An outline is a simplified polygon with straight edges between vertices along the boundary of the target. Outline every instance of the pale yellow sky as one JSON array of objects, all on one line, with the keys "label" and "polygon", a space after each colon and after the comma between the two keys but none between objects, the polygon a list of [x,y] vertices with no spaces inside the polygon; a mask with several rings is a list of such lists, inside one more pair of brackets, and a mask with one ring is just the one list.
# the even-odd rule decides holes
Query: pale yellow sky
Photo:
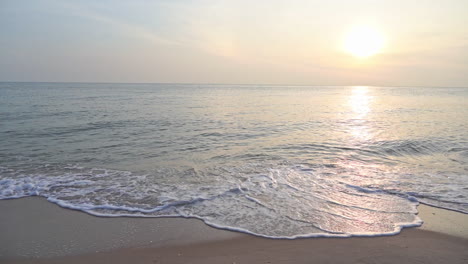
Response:
[{"label": "pale yellow sky", "polygon": [[[334,85],[468,86],[468,1],[460,0],[437,1],[433,0],[409,1],[350,0],[312,1],[301,0],[279,1],[211,1],[207,0],[113,1],[59,1],[55,0],[31,1],[4,0],[0,4],[0,32],[2,36],[0,54],[0,81],[46,81],[223,83]],[[384,46],[374,55],[364,58],[355,57],[344,49],[346,36],[356,27],[371,28],[385,39]],[[355,41],[358,47],[370,41],[361,37]]]}]

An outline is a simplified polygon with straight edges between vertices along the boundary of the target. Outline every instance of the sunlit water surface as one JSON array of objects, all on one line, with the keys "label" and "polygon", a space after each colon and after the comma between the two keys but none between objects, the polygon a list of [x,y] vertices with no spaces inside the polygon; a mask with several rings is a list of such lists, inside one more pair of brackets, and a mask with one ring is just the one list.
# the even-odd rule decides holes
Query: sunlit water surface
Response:
[{"label": "sunlit water surface", "polygon": [[421,224],[416,207],[419,202],[468,213],[468,88],[344,87],[309,87],[230,85],[24,83],[23,83],[0,83],[0,199],[38,195],[62,206],[104,216],[135,216],[142,217],[179,216],[200,218],[210,225],[268,237],[287,238],[306,236],[338,236],[395,234],[403,227]]}]

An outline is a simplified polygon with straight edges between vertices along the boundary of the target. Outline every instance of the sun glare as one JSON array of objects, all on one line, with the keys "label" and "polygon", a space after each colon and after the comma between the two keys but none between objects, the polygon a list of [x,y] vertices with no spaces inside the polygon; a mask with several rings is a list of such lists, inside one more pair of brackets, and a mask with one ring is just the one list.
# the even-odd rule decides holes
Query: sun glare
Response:
[{"label": "sun glare", "polygon": [[385,39],[383,35],[375,29],[368,27],[357,27],[350,31],[346,37],[344,43],[344,48],[346,52],[356,57],[361,58],[366,58],[376,54],[380,52],[383,48],[385,43]]}]

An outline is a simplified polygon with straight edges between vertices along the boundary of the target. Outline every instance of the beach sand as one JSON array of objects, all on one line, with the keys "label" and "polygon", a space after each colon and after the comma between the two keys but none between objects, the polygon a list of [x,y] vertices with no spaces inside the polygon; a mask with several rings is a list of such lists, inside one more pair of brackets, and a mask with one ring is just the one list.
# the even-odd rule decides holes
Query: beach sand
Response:
[{"label": "beach sand", "polygon": [[374,237],[332,238],[318,238],[287,240],[266,239],[244,234],[211,228],[199,220],[178,218],[108,218],[96,217],[77,211],[65,209],[37,197],[0,201],[0,263],[162,263],[327,263],[468,263],[468,215],[422,205],[418,209],[421,217],[425,222],[421,228],[405,228],[399,235]]}]

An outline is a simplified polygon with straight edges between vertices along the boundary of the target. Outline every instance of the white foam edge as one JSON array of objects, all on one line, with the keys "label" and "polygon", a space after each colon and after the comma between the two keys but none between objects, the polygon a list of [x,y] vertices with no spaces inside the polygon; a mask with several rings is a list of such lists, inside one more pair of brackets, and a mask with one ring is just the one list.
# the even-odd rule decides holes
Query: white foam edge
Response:
[{"label": "white foam edge", "polygon": [[[461,210],[460,210],[453,208],[448,207],[444,207],[434,203],[424,202],[426,201],[421,201],[418,203],[433,207],[440,209],[446,210],[450,211],[464,214],[468,214],[468,212]],[[448,201],[447,204],[449,203]]]},{"label": "white foam edge", "polygon": [[[322,237],[331,238],[363,237],[369,237],[390,236],[399,234],[403,228],[420,227],[423,223],[416,212],[414,221],[410,223],[395,223],[393,231],[381,233],[372,232],[352,233],[354,234],[344,233],[315,233],[303,234],[292,236],[270,236],[256,233],[246,229],[212,223],[205,219],[199,216],[191,216],[180,214],[155,216],[151,216],[142,214],[127,214],[123,213],[117,214],[109,214],[93,212],[92,209],[101,209],[122,210],[145,213],[145,211],[151,212],[155,212],[155,210],[145,210],[133,208],[130,210],[125,209],[125,207],[105,206],[98,208],[95,207],[87,209],[67,203],[57,199],[44,197],[50,202],[58,205],[61,207],[84,212],[90,215],[101,217],[131,217],[154,218],[178,218],[180,217],[190,219],[197,219],[202,221],[209,226],[219,229],[238,232],[271,239],[290,239],[288,240],[304,238],[318,238]],[[419,203],[412,203],[416,210]]]}]

